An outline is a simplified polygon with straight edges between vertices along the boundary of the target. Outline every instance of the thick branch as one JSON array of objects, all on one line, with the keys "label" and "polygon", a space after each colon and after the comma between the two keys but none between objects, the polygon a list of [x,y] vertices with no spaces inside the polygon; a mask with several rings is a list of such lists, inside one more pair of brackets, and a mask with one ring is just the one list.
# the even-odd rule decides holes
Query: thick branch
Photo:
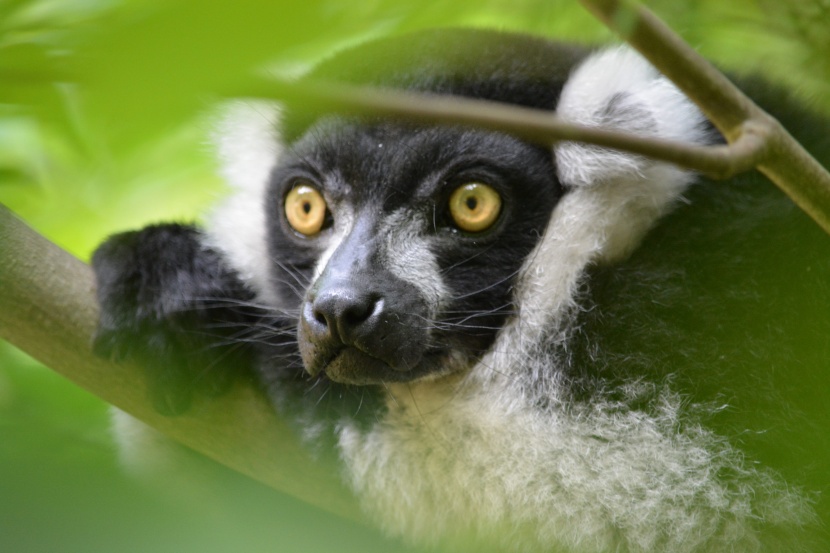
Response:
[{"label": "thick branch", "polygon": [[29,228],[0,204],[0,336],[85,389],[122,409],[193,449],[272,487],[347,518],[356,519],[358,511],[351,496],[340,484],[337,469],[312,460],[286,426],[278,420],[265,399],[250,387],[241,385],[225,396],[205,402],[187,416],[167,418],[154,412],[146,397],[144,381],[139,367],[113,364],[94,357],[90,347],[92,334],[97,324],[97,303],[94,296],[94,280],[90,268]]}]

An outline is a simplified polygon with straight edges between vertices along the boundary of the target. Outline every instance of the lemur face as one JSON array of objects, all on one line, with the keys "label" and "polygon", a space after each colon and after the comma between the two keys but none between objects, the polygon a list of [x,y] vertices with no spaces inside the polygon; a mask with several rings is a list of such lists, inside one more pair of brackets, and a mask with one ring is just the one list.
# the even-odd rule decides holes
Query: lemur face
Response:
[{"label": "lemur face", "polygon": [[452,372],[469,366],[489,345],[514,308],[511,293],[522,264],[541,236],[561,192],[550,151],[506,135],[471,129],[440,127],[419,127],[380,121],[364,122],[328,117],[316,123],[284,153],[272,174],[266,204],[272,283],[281,297],[294,297],[298,314],[298,340],[305,369],[312,375],[324,374],[332,380],[354,384],[406,381]]}]

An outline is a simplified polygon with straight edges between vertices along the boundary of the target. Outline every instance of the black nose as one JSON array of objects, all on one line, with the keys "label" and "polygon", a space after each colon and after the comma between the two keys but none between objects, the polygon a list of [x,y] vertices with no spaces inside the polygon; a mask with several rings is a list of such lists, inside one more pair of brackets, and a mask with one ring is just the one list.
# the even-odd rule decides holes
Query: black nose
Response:
[{"label": "black nose", "polygon": [[359,345],[361,338],[376,330],[383,313],[383,299],[377,295],[362,291],[354,287],[343,286],[323,291],[312,301],[306,303],[304,315],[306,322],[314,333],[325,336],[329,339],[347,345]]},{"label": "black nose", "polygon": [[406,295],[401,292],[400,297],[387,295],[362,279],[323,286],[304,303],[298,337],[300,350],[306,369],[314,375],[343,351],[351,360],[349,367],[341,364],[337,371],[348,371],[354,375],[377,373],[372,364],[354,357],[353,350],[361,352],[370,358],[383,363],[389,371],[408,372],[419,362],[423,354],[425,335],[419,316],[419,308],[410,301],[405,301]]}]

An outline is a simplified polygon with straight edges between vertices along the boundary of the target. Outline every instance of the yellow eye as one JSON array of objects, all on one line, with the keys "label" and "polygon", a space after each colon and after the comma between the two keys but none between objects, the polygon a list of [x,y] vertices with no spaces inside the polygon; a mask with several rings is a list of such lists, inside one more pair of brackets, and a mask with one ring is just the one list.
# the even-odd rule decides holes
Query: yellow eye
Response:
[{"label": "yellow eye", "polygon": [[290,190],[285,199],[284,208],[287,220],[292,228],[303,235],[310,236],[320,232],[326,220],[327,206],[325,200],[319,191],[308,185],[299,185]]},{"label": "yellow eye", "polygon": [[458,187],[452,194],[449,201],[450,213],[456,225],[462,230],[469,232],[480,232],[489,228],[496,220],[500,213],[502,202],[498,193],[488,185],[473,182]]}]

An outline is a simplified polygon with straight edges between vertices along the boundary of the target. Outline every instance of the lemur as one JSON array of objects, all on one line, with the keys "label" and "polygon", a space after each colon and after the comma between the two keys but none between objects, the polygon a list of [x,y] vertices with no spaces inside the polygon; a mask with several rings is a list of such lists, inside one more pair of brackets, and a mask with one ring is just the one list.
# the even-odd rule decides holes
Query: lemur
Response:
[{"label": "lemur", "polygon": [[[819,397],[830,348],[814,337],[830,335],[830,240],[764,178],[754,172],[720,183],[666,163],[591,145],[562,142],[551,148],[488,129],[314,111],[299,103],[239,103],[218,133],[219,154],[233,194],[215,209],[206,228],[172,222],[113,236],[93,255],[102,312],[95,348],[103,356],[136,359],[147,368],[152,398],[161,412],[179,414],[197,397],[217,391],[241,373],[253,374],[282,417],[289,419],[310,448],[334,452],[365,513],[385,531],[413,543],[501,551],[638,552],[826,551],[820,490],[805,487],[807,470],[827,473],[827,412]],[[694,104],[638,54],[625,47],[593,49],[496,31],[451,29],[377,40],[339,52],[300,78],[477,98],[548,110],[567,121],[695,144],[716,144],[723,140]],[[830,159],[829,123],[756,80],[741,83],[820,159]],[[783,368],[804,365],[803,382],[776,380]],[[788,265],[787,278],[768,267]]]}]

